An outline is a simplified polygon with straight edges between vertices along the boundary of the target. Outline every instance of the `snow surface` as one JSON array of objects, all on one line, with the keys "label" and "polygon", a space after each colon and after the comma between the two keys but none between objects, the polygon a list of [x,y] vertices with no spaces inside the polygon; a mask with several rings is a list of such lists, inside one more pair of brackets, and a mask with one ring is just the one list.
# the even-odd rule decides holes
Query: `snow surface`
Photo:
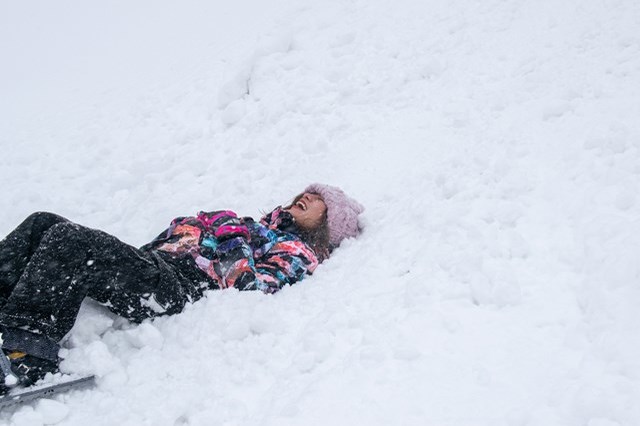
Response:
[{"label": "snow surface", "polygon": [[0,2],[0,235],[4,236],[33,210],[51,210],[80,223],[105,230],[136,246],[151,240],[175,216],[226,207],[253,216],[289,199],[309,183],[319,181],[341,186],[366,206],[364,235],[346,243],[309,279],[274,296],[230,291],[212,292],[180,314],[134,327],[87,302],[62,352],[65,373],[98,375],[98,386],[0,413],[0,423],[11,425],[368,425],[615,426],[640,425],[640,2],[632,0],[579,1],[453,0],[202,1],[62,1]]}]

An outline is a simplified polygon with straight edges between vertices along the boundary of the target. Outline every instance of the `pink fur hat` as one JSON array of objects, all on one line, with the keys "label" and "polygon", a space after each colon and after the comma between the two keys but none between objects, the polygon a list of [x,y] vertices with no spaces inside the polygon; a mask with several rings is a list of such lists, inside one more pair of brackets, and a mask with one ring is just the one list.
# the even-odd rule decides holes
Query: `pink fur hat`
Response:
[{"label": "pink fur hat", "polygon": [[358,215],[364,211],[364,207],[359,203],[345,194],[340,188],[328,185],[315,183],[308,186],[303,192],[315,193],[321,196],[327,207],[327,219],[329,230],[331,244],[337,247],[345,238],[356,237],[360,231],[360,227],[358,221]]}]

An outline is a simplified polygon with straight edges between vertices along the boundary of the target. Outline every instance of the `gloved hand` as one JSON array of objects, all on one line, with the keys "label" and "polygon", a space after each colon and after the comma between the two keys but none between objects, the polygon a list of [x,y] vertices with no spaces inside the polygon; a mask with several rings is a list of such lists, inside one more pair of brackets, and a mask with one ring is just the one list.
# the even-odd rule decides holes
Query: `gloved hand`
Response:
[{"label": "gloved hand", "polygon": [[239,237],[250,238],[250,234],[248,229],[241,218],[238,218],[235,212],[227,210],[225,211],[203,212],[199,212],[197,217],[200,222],[206,227],[207,231],[214,235],[219,240],[224,240],[230,238]]}]

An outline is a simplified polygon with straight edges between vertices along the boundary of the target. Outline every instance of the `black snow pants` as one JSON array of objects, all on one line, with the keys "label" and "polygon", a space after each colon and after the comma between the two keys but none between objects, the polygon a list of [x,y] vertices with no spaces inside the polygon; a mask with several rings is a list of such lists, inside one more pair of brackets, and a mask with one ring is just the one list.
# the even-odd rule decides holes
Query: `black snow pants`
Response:
[{"label": "black snow pants", "polygon": [[141,250],[126,244],[106,233],[75,224],[55,214],[40,212],[31,215],[0,243],[0,328],[4,349],[19,350],[41,358],[57,360],[58,343],[72,327],[84,298],[89,297],[109,308],[114,313],[135,322],[161,315],[179,313],[187,302],[199,299],[209,284],[208,276],[191,264],[181,264],[179,260],[173,261],[163,253],[150,250]]}]

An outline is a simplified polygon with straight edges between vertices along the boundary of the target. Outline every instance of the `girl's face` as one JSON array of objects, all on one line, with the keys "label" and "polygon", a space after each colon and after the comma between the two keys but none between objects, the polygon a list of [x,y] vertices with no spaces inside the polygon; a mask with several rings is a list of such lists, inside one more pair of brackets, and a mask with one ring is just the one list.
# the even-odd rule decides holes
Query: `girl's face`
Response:
[{"label": "girl's face", "polygon": [[303,193],[297,197],[291,205],[285,209],[292,215],[298,225],[305,230],[313,230],[322,224],[324,218],[327,210],[326,205],[320,195],[312,193]]}]

